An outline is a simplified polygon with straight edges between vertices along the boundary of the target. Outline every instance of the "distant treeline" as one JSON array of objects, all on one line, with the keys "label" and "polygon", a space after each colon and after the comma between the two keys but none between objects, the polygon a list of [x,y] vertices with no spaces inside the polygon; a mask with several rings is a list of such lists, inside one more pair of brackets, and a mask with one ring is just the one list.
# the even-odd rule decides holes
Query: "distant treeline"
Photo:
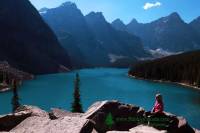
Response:
[{"label": "distant treeline", "polygon": [[167,57],[154,60],[141,62],[135,65],[129,70],[129,74],[136,77],[141,78],[156,80],[160,80],[176,82],[180,82],[198,86],[199,88],[200,86],[200,50],[197,51],[189,52],[177,55],[175,55]]}]

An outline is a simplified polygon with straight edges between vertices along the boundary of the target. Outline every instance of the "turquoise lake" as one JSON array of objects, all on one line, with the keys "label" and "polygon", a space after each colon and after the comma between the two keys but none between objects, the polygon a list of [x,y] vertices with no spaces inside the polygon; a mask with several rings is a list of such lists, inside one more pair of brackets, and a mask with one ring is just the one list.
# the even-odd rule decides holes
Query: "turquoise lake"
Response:
[{"label": "turquoise lake", "polygon": [[[75,73],[79,72],[81,80],[81,100],[85,111],[93,102],[101,100],[110,100],[114,99],[118,100],[122,102],[129,103],[141,106],[145,108],[145,110],[151,110],[154,103],[154,95],[158,92],[162,93],[164,99],[165,107],[165,111],[170,112],[174,114],[184,116],[189,122],[193,127],[200,129],[200,91],[199,91],[174,84],[164,83],[157,83],[148,81],[132,79],[127,76],[128,69],[102,68],[97,68],[93,69],[83,69],[68,73],[56,74],[37,76],[35,80],[28,81],[24,82],[22,86],[19,89],[20,102],[23,104],[35,105],[40,107],[48,111],[50,108],[55,107],[64,108],[62,109],[70,110],[72,100],[73,92],[73,82],[75,77]],[[4,114],[11,111],[11,104],[12,92],[7,92],[5,93],[0,93],[0,114]]]}]

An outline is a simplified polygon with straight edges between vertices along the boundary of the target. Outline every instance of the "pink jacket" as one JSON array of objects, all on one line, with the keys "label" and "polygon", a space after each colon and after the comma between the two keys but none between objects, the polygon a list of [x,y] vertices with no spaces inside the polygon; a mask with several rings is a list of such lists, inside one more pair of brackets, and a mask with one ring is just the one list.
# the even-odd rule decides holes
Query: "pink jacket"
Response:
[{"label": "pink jacket", "polygon": [[158,113],[163,113],[164,109],[164,107],[163,103],[159,103],[157,100],[154,105],[153,112]]}]

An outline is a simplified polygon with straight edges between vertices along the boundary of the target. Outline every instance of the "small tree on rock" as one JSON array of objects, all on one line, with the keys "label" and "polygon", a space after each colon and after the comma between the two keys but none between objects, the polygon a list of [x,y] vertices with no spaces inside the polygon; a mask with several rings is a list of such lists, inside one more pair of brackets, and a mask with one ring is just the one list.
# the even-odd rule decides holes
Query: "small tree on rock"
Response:
[{"label": "small tree on rock", "polygon": [[74,95],[74,100],[72,104],[72,112],[83,113],[83,112],[80,96],[80,78],[78,73],[77,72],[76,77],[74,83],[74,92],[73,97]]},{"label": "small tree on rock", "polygon": [[13,82],[13,91],[12,104],[12,111],[13,113],[17,110],[16,109],[20,107],[19,98],[17,88],[17,83],[15,79]]}]

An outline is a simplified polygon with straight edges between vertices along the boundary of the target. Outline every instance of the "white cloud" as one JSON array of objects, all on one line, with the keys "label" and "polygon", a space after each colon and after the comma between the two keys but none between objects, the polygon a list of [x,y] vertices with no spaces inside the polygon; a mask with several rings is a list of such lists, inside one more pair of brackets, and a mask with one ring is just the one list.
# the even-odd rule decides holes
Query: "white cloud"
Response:
[{"label": "white cloud", "polygon": [[163,4],[159,2],[151,3],[148,2],[146,3],[145,4],[143,7],[144,10],[147,10],[152,8],[161,6]]}]

